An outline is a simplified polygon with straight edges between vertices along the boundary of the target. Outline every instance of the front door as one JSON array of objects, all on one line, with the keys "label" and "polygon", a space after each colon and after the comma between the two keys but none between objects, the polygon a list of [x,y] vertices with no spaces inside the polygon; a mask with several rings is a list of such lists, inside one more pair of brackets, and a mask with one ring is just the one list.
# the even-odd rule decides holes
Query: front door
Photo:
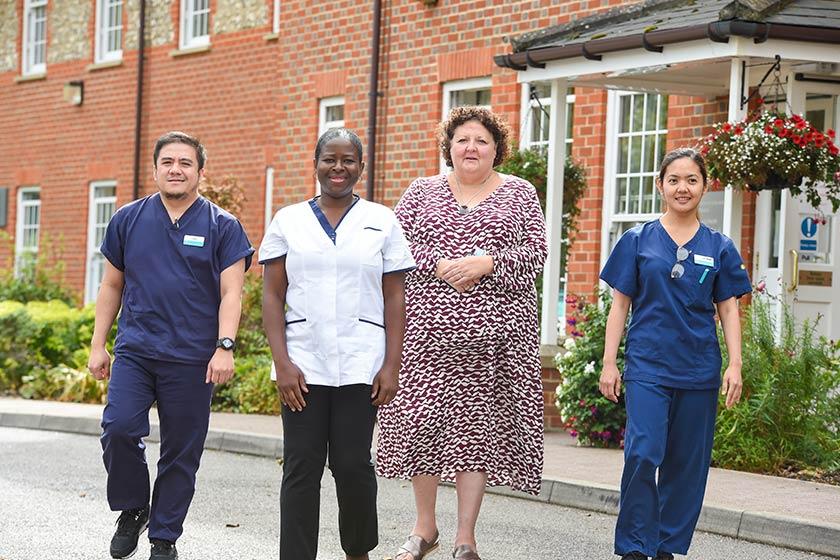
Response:
[{"label": "front door", "polygon": [[[768,293],[776,296],[790,307],[797,322],[805,320],[817,321],[817,332],[834,340],[840,339],[840,222],[840,213],[833,213],[828,203],[815,210],[803,197],[793,197],[789,190],[762,191],[757,202],[756,241],[756,253],[754,275],[755,282],[765,281]],[[792,112],[804,114],[809,122],[820,130],[837,129],[840,122],[840,85],[790,81],[788,97]]]}]

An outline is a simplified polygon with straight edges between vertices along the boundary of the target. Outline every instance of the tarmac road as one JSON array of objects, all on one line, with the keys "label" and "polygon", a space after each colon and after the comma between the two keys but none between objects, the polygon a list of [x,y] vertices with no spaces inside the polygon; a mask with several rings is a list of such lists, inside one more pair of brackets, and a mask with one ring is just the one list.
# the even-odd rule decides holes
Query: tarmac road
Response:
[{"label": "tarmac road", "polygon": [[[108,509],[105,494],[105,475],[98,438],[89,436],[0,427],[0,560],[108,560],[108,545],[116,515]],[[260,560],[277,558],[279,486],[282,467],[272,459],[206,450],[199,475],[195,498],[178,546],[181,560]],[[538,559],[608,560],[618,558],[612,555],[612,534],[615,517],[497,495],[487,495],[479,523],[479,545],[483,560]],[[372,560],[389,559],[411,528],[413,500],[409,483],[402,481],[379,480],[380,546],[370,554]],[[704,560],[830,560],[822,556],[742,541],[704,533],[696,534],[689,558]],[[328,473],[323,484],[319,559],[344,559],[338,541],[334,486]],[[453,488],[443,487],[439,494],[439,522],[444,544],[454,538],[455,496]],[[158,444],[150,444],[147,452],[150,465],[158,459]],[[448,543],[430,560],[442,560],[450,556]],[[149,556],[144,536],[140,550],[134,558],[144,560]]]}]

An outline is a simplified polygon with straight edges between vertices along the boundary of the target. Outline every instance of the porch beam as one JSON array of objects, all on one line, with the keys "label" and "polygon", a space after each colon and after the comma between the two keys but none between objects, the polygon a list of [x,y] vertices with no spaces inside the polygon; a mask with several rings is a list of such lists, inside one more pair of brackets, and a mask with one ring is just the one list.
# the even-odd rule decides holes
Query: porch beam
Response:
[{"label": "porch beam", "polygon": [[549,126],[548,160],[546,198],[546,219],[548,247],[548,254],[543,274],[541,327],[541,345],[557,345],[558,333],[558,318],[557,307],[560,285],[560,256],[562,241],[564,170],[566,155],[566,113],[565,108],[568,79],[556,79],[551,82],[551,103],[552,111]]},{"label": "porch beam", "polygon": [[[747,115],[747,107],[741,108],[742,92],[748,94],[749,74],[750,68],[743,65],[746,59],[739,57],[734,57],[730,63],[729,95],[728,108],[728,121],[742,120]],[[724,191],[723,233],[732,239],[737,249],[741,250],[741,237],[743,206],[743,194],[741,190],[737,190],[728,184]]]}]

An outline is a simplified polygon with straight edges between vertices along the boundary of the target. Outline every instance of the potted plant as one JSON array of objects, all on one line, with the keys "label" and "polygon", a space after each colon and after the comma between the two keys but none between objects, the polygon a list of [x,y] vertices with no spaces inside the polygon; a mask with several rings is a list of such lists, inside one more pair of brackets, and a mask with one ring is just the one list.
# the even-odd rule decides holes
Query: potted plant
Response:
[{"label": "potted plant", "polygon": [[833,141],[836,133],[832,130],[819,131],[800,115],[787,115],[771,111],[755,114],[740,122],[726,122],[715,125],[714,132],[705,138],[701,148],[713,186],[726,185],[755,191],[770,188],[789,188],[794,195],[804,194],[810,204],[817,208],[825,198],[831,202],[834,212],[840,207],[840,151]]}]

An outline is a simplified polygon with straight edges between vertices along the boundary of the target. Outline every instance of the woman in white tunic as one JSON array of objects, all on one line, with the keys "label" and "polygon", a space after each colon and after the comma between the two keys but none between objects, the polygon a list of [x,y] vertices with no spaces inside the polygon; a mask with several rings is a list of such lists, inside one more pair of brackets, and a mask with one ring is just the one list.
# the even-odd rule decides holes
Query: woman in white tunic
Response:
[{"label": "woman in white tunic", "polygon": [[363,560],[378,543],[376,504],[376,481],[370,454],[373,428],[378,406],[390,402],[396,393],[405,324],[404,274],[415,266],[404,235],[391,209],[359,198],[352,190],[364,168],[360,138],[346,129],[332,129],[319,138],[313,160],[322,195],[281,209],[274,218],[260,247],[259,260],[264,265],[264,324],[272,353],[277,387],[283,401],[284,464],[281,491],[280,560],[315,560],[317,554],[321,476],[327,459],[336,484],[341,544],[348,560]]}]

